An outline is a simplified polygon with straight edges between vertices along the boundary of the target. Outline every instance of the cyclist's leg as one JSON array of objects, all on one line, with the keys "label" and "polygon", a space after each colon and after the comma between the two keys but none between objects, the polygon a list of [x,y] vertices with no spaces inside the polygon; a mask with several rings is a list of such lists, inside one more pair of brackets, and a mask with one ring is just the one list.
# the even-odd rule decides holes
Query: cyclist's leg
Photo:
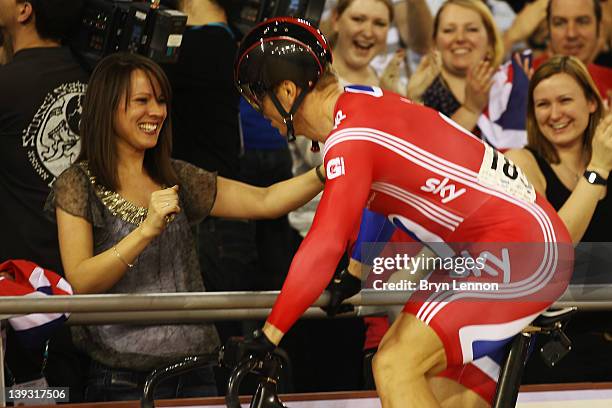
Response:
[{"label": "cyclist's leg", "polygon": [[446,359],[443,345],[437,334],[427,325],[411,314],[402,313],[389,330],[383,339],[374,358],[373,365],[374,376],[378,393],[384,408],[408,408],[413,407],[424,408],[440,406],[427,381],[427,377],[442,371],[446,366]]},{"label": "cyclist's leg", "polygon": [[477,360],[461,366],[450,367],[433,377],[429,378],[429,384],[440,403],[442,407],[469,407],[480,408],[489,407],[494,397],[497,385],[497,381],[501,368],[500,364],[507,355],[507,350],[504,348],[495,353],[482,357]]},{"label": "cyclist's leg", "polygon": [[[535,303],[518,307],[514,302],[460,301],[448,302],[428,320],[426,316],[418,315],[419,304],[409,302],[401,315],[384,337],[373,363],[374,375],[383,407],[428,407],[451,406],[453,402],[466,401],[457,407],[469,406],[481,407],[492,401],[499,372],[500,359],[491,357],[503,349],[506,343],[537,315],[541,309],[534,311]],[[435,380],[434,376],[456,381],[459,385],[443,380]]]},{"label": "cyclist's leg", "polygon": [[[384,337],[374,362],[374,374],[378,391],[384,407],[440,407],[439,401],[425,378],[432,377],[448,367],[461,367],[501,349],[534,318],[549,305],[549,301],[525,301],[521,290],[509,299],[496,297],[494,292],[490,294],[474,291],[432,290],[417,292],[406,305],[402,314]],[[448,273],[430,275],[429,282],[441,283],[449,279]],[[438,396],[444,401],[451,400],[452,391],[458,391],[455,386],[452,390],[438,391]],[[460,394],[469,399],[470,393],[460,388]],[[513,276],[520,280],[524,276],[516,272]],[[473,403],[478,405],[478,398],[472,398]],[[524,262],[531,257],[520,257]],[[535,268],[524,268],[531,271]]]},{"label": "cyclist's leg", "polygon": [[[541,305],[533,303],[519,305],[513,302],[454,301],[445,305],[427,324],[412,311],[409,303],[406,308],[384,337],[373,362],[373,368],[377,389],[384,408],[405,407],[486,407],[493,400],[501,359],[491,357],[504,350],[506,344],[541,311]],[[482,310],[495,310],[488,315]]]},{"label": "cyclist's leg", "polygon": [[435,376],[428,379],[428,383],[440,405],[443,408],[488,408],[491,406],[489,402],[476,392],[460,383],[447,377]]}]

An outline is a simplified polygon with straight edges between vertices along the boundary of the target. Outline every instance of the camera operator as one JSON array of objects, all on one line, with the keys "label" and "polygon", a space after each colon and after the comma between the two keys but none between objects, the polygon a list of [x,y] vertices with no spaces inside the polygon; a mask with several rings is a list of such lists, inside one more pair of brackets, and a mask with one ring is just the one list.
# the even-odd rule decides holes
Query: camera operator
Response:
[{"label": "camera operator", "polygon": [[[0,236],[0,261],[11,259],[27,259],[63,275],[58,247],[56,226],[44,216],[43,207],[54,179],[75,160],[80,150],[78,130],[82,96],[86,88],[87,74],[75,60],[69,49],[61,45],[68,35],[68,29],[75,26],[81,11],[81,0],[2,0],[0,4],[0,29],[4,38],[5,64],[0,66],[0,197],[0,216],[3,232]],[[44,353],[44,348],[36,350],[23,350],[9,331],[7,350],[7,364],[16,383],[36,381],[35,388],[40,388],[46,379],[51,386],[70,387],[70,399],[78,402],[81,379],[78,361],[71,342],[69,329],[65,327],[56,332],[48,344],[48,353]]]}]

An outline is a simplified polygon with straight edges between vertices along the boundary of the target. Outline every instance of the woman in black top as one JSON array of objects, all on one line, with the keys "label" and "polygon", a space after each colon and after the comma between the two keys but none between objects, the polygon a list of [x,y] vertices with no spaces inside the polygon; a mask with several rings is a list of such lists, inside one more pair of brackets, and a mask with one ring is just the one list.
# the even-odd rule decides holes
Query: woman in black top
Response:
[{"label": "woman in black top", "polygon": [[[535,73],[530,83],[527,120],[528,146],[524,149],[509,151],[505,155],[521,167],[536,190],[552,203],[565,223],[575,243],[585,240],[587,231],[589,240],[608,241],[612,233],[592,223],[597,206],[606,196],[606,181],[612,166],[612,115],[602,119],[604,113],[603,104],[596,87],[583,64],[573,57],[555,57],[543,64]],[[595,235],[591,228],[602,229],[601,234]]]},{"label": "woman in black top", "polygon": [[[604,116],[603,104],[596,87],[583,64],[575,57],[554,57],[538,68],[530,82],[527,120],[528,148],[510,151],[504,154],[520,167],[539,193],[545,195],[564,221],[574,242],[591,242],[577,246],[575,270],[572,283],[578,284],[608,282],[609,264],[603,242],[612,241],[612,196],[607,193],[607,181],[612,165],[612,115]],[[524,382],[535,383],[612,381],[612,372],[609,368],[612,364],[612,318],[609,312],[580,312],[568,325],[567,332],[573,343],[572,351],[553,368],[546,367],[540,358],[534,357],[529,361],[524,377]]]}]

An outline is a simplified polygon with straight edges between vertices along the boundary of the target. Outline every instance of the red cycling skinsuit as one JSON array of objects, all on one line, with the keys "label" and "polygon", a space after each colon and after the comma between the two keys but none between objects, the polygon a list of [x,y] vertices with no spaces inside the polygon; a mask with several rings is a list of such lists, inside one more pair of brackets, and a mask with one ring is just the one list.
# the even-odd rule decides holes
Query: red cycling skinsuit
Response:
[{"label": "red cycling skinsuit", "polygon": [[[424,243],[433,242],[448,246],[450,253],[462,250],[451,247],[453,243],[471,243],[470,251],[508,251],[511,268],[498,276],[499,289],[494,291],[467,290],[463,291],[430,289],[416,292],[405,305],[404,312],[413,314],[433,329],[444,344],[449,369],[442,374],[457,379],[490,400],[492,387],[460,380],[461,371],[476,369],[496,380],[491,356],[564,292],[571,274],[570,250],[571,242],[568,232],[552,207],[538,195],[519,170],[503,156],[438,112],[416,104],[398,95],[369,87],[347,87],[336,104],[334,129],[325,141],[326,186],[311,228],[293,260],[286,281],[267,321],[285,333],[296,320],[321,294],[330,280],[360,218],[364,207],[386,216],[398,227]],[[529,249],[506,248],[502,243],[531,243]],[[448,279],[448,274],[431,275],[430,280],[442,282]],[[485,243],[499,243],[492,248]]]}]

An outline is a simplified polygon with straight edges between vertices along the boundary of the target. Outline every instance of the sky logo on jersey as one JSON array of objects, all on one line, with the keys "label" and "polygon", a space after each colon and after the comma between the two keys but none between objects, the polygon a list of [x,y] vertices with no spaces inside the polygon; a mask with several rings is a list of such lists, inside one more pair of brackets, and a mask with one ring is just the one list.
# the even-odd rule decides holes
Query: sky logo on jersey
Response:
[{"label": "sky logo on jersey", "polygon": [[429,178],[421,188],[422,191],[432,193],[438,195],[442,198],[441,203],[447,203],[454,200],[466,192],[465,188],[458,189],[454,184],[449,184],[449,179],[445,177],[442,181],[436,178]]},{"label": "sky logo on jersey", "polygon": [[345,168],[344,161],[343,157],[338,157],[329,160],[326,167],[326,176],[327,180],[331,180],[341,176],[345,174]]}]

